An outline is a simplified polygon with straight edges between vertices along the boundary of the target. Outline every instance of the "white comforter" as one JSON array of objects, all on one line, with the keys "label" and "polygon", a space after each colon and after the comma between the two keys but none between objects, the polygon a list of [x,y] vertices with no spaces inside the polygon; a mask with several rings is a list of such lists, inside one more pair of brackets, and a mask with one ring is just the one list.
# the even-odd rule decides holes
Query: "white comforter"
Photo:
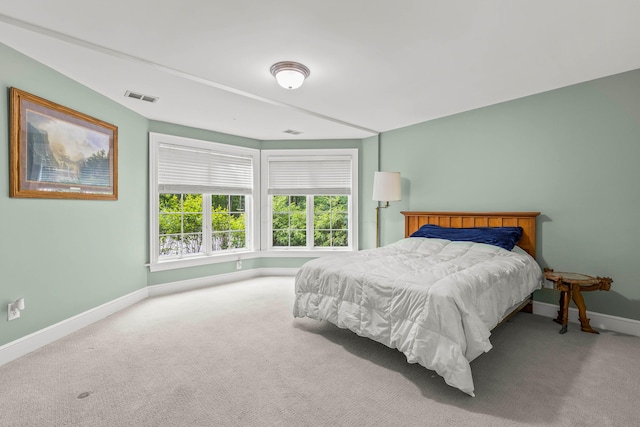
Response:
[{"label": "white comforter", "polygon": [[404,352],[409,363],[418,363],[437,372],[449,384],[472,396],[474,389],[470,363],[475,358],[492,347],[489,341],[490,330],[498,324],[511,307],[525,299],[532,291],[541,287],[543,280],[542,272],[533,258],[517,247],[512,252],[490,245],[467,242],[453,242],[441,239],[407,238],[382,248],[319,258],[306,263],[296,275],[293,316],[325,320]]}]

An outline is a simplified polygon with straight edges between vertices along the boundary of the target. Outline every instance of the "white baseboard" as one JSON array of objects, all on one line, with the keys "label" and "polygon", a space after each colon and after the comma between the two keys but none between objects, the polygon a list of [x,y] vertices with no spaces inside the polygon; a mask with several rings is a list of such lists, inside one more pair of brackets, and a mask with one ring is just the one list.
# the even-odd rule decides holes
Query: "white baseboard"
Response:
[{"label": "white baseboard", "polygon": [[[300,268],[258,268],[158,285],[148,286],[45,328],[6,344],[0,347],[0,366],[38,349],[57,340],[149,297],[164,295],[212,286],[259,277],[270,276],[294,276]],[[587,315],[591,319],[590,323],[595,329],[612,331],[640,337],[640,321],[587,311]],[[533,313],[551,318],[557,317],[558,305],[533,301]],[[569,322],[579,323],[577,308],[569,307]]]},{"label": "white baseboard", "polygon": [[6,344],[0,347],[0,366],[49,344],[69,334],[79,330],[91,324],[149,297],[147,287],[141,289],[64,320]]},{"label": "white baseboard", "polygon": [[[587,317],[590,318],[590,324],[595,330],[611,331],[640,337],[640,321],[595,312],[587,311]],[[539,315],[552,318],[556,318],[558,314],[559,305],[533,301],[533,313]],[[573,328],[579,330],[579,321],[577,308],[569,307],[569,321],[578,324]],[[569,331],[573,327],[569,324]]]},{"label": "white baseboard", "polygon": [[157,296],[254,278],[264,276],[291,276],[296,274],[299,268],[257,268],[218,275],[146,287],[64,320],[6,344],[0,347],[0,366],[27,354],[115,313],[149,297]]},{"label": "white baseboard", "polygon": [[148,286],[149,292],[149,297],[153,297],[157,296],[203,288],[223,284],[259,277],[270,276],[294,276],[300,268],[254,268],[256,269],[242,270],[229,273],[210,276],[180,281],[157,285]]}]

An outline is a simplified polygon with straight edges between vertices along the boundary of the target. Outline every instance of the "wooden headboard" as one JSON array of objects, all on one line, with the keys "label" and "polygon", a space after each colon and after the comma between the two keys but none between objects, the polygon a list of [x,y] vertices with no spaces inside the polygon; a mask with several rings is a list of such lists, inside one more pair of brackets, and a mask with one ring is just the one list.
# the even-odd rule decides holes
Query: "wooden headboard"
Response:
[{"label": "wooden headboard", "polygon": [[418,230],[423,224],[432,224],[444,227],[460,228],[473,227],[491,227],[514,226],[522,227],[523,231],[522,237],[517,245],[535,258],[536,250],[536,217],[541,213],[537,212],[484,212],[480,213],[472,212],[401,212],[405,217],[405,237],[409,237],[414,232]]}]

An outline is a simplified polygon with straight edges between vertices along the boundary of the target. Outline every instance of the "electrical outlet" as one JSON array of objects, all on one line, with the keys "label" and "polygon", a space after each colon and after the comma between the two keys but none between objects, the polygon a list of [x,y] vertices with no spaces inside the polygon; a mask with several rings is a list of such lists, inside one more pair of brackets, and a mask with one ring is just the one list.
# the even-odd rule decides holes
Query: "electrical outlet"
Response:
[{"label": "electrical outlet", "polygon": [[20,317],[20,313],[25,307],[24,298],[18,298],[13,302],[8,304],[7,313],[8,311],[8,321],[14,320]]},{"label": "electrical outlet", "polygon": [[242,260],[238,259],[236,265],[236,269],[238,270],[242,269]]},{"label": "electrical outlet", "polygon": [[8,303],[8,321],[11,321],[20,318],[20,310],[16,307],[14,303],[10,303],[9,305]]}]

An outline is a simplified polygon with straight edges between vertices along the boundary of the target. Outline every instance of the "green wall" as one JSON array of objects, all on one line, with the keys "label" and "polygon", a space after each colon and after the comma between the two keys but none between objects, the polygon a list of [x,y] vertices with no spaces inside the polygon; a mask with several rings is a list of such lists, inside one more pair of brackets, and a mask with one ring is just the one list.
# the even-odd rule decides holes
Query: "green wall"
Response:
[{"label": "green wall", "polygon": [[[363,139],[359,157],[360,167],[359,198],[360,198],[359,211],[359,233],[360,249],[367,249],[375,247],[375,238],[376,232],[375,213],[377,202],[372,200],[373,190],[373,180],[375,171],[378,171],[379,136]],[[380,216],[383,225],[387,209],[382,209]]]},{"label": "green wall", "polygon": [[[636,265],[640,251],[640,226],[635,223],[640,207],[640,72],[638,70],[520,99],[384,133],[381,137],[381,169],[402,171],[403,181],[403,201],[394,203],[384,217],[382,243],[387,244],[404,236],[402,210],[515,211],[540,211],[537,258],[541,265],[560,271],[574,271],[596,276],[610,276],[614,280],[611,291],[585,293],[587,308],[596,312],[640,320],[640,271]],[[535,299],[557,304],[558,293],[546,290],[537,292]]]},{"label": "green wall", "polygon": [[[0,84],[0,196],[0,332],[0,345],[7,343],[144,287],[146,283],[147,241],[147,120],[131,111],[0,43]],[[117,201],[67,200],[9,198],[9,87],[15,87],[118,126],[119,176],[119,197]],[[17,297],[25,297],[26,308],[19,320],[7,322],[7,304]]]},{"label": "green wall", "polygon": [[194,128],[164,122],[149,120],[149,132],[159,133],[195,139],[251,148],[256,149],[260,149],[260,141],[254,139],[205,130]]}]

